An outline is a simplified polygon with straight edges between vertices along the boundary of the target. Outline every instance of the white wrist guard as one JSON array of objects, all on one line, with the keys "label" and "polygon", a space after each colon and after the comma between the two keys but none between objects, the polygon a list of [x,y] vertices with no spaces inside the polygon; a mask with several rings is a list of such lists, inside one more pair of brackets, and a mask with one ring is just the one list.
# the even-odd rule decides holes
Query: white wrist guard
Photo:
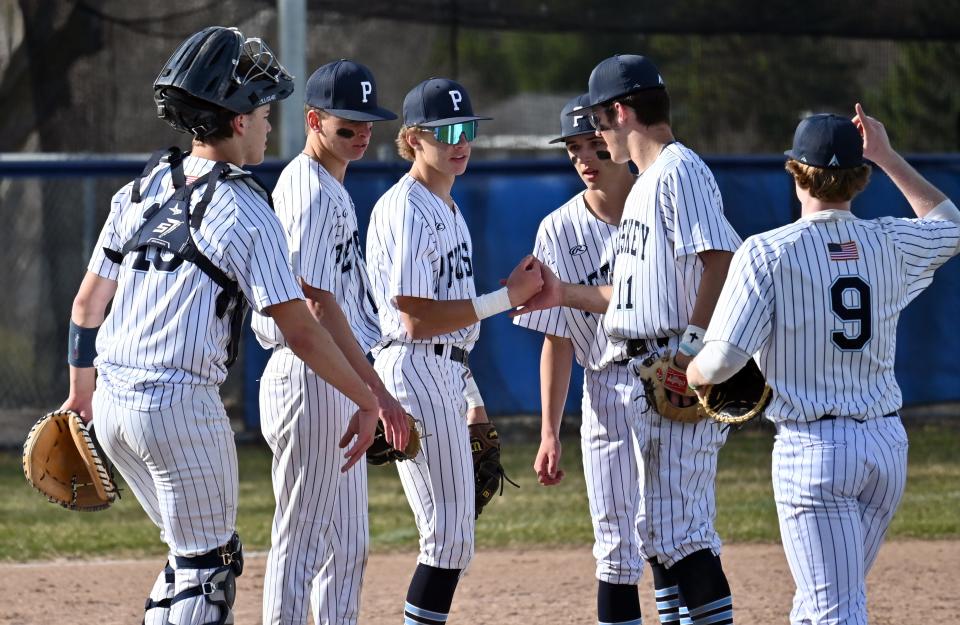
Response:
[{"label": "white wrist guard", "polygon": [[468,408],[470,409],[484,406],[484,402],[475,380],[471,373],[466,379],[466,383],[464,393]]},{"label": "white wrist guard", "polygon": [[688,356],[695,356],[703,349],[704,345],[703,337],[704,337],[706,330],[694,325],[689,325],[681,338],[681,342],[678,349],[682,353]]},{"label": "white wrist guard", "polygon": [[499,290],[472,298],[472,303],[476,314],[479,320],[504,312],[512,308],[510,301],[507,287],[504,287]]}]

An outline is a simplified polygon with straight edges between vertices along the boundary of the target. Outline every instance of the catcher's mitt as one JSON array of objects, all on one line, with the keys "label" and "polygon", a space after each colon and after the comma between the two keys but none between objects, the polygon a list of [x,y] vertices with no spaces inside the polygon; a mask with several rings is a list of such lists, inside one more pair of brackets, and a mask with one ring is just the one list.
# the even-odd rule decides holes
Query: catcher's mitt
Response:
[{"label": "catcher's mitt", "polygon": [[520,486],[507,477],[501,464],[500,455],[500,443],[499,434],[492,423],[476,423],[468,426],[475,478],[476,500],[475,517],[478,517],[482,510],[492,499],[498,488],[503,493],[503,481],[507,481],[517,488]]},{"label": "catcher's mitt", "polygon": [[118,496],[118,491],[113,475],[113,467],[103,453],[95,436],[92,425],[88,428],[82,421],[77,413],[69,410],[50,412],[40,419],[30,431],[25,442],[22,462],[26,479],[50,501],[72,510],[87,511],[101,510],[110,506]]},{"label": "catcher's mitt", "polygon": [[641,380],[647,400],[661,416],[678,422],[695,423],[703,419],[705,415],[700,408],[697,395],[689,388],[685,371],[677,367],[674,363],[671,350],[666,350],[662,355],[654,354],[639,362],[635,360],[631,361],[631,370]]},{"label": "catcher's mitt", "polygon": [[700,393],[700,405],[706,416],[719,422],[731,424],[743,423],[762,413],[771,400],[772,392],[755,361],[751,358],[744,367],[725,382],[706,387]]},{"label": "catcher's mitt", "polygon": [[382,422],[378,420],[376,428],[374,440],[366,452],[367,464],[376,466],[394,462],[413,459],[419,454],[421,447],[421,436],[417,427],[416,421],[410,414],[407,414],[410,431],[406,447],[402,450],[396,449],[385,440],[385,429]]}]

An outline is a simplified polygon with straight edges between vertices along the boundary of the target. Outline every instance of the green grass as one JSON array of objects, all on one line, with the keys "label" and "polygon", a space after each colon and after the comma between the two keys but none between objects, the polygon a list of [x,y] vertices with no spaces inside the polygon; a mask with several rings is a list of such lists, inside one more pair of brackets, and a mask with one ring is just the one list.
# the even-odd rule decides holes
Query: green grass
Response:
[{"label": "green grass", "polygon": [[[5,496],[0,500],[0,560],[13,561],[65,557],[121,557],[164,554],[157,529],[150,523],[129,491],[117,506],[99,513],[75,513],[48,503],[24,481],[17,454],[0,454],[0,487]],[[507,485],[503,498],[496,498],[479,519],[477,534],[479,547],[523,547],[591,544],[592,536],[577,440],[564,442],[566,479],[560,486],[545,488],[537,485],[531,468],[536,446],[515,444],[505,447],[504,460],[509,475],[522,486],[519,491]],[[931,539],[960,537],[960,426],[947,424],[910,427],[910,462],[906,495],[890,530],[890,536]],[[770,454],[774,437],[768,428],[753,428],[732,434],[720,457],[717,491],[718,501],[718,529],[726,542],[775,541],[779,538],[770,480]],[[269,474],[271,457],[265,447],[249,446],[240,448],[240,499],[239,530],[249,550],[265,550],[269,543],[273,503]],[[376,551],[400,549],[416,550],[417,538],[412,517],[393,467],[369,468],[372,548]]]}]

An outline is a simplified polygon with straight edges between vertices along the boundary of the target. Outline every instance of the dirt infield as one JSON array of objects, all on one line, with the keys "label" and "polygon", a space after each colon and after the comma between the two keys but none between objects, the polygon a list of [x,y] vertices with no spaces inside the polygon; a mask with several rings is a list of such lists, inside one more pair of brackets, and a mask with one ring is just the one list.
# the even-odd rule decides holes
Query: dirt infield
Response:
[{"label": "dirt infield", "polygon": [[[482,551],[461,583],[449,622],[474,625],[589,624],[596,622],[592,557],[588,548],[572,550]],[[162,563],[150,561],[65,561],[0,565],[0,623],[23,625],[69,622],[75,625],[140,623],[143,599]],[[960,541],[898,541],[885,544],[868,581],[871,621],[875,625],[941,622],[944,615],[954,612],[960,585]],[[793,586],[780,545],[730,545],[723,554],[734,595],[738,625],[786,624]],[[361,621],[364,625],[395,625],[402,621],[401,612],[406,586],[415,563],[413,554],[372,555],[364,588]],[[264,558],[260,555],[249,558],[246,573],[238,580],[237,625],[259,623]],[[642,607],[646,622],[656,622],[648,571],[641,584]]]}]

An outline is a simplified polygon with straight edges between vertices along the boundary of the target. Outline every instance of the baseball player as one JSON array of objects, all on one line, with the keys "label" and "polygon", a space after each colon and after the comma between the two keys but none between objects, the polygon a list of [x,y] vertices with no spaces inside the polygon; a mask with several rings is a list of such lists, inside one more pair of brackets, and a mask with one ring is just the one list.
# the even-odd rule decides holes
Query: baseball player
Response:
[{"label": "baseball player", "polygon": [[383,335],[374,367],[405,409],[421,421],[424,434],[422,453],[414,460],[396,464],[421,537],[418,564],[407,592],[404,623],[430,625],[446,622],[459,577],[474,554],[475,501],[474,474],[466,418],[468,400],[464,396],[476,393],[466,359],[479,334],[479,321],[528,299],[540,288],[542,280],[531,256],[524,259],[512,272],[504,289],[477,297],[474,288],[472,242],[466,222],[451,195],[454,180],[466,170],[479,120],[488,119],[474,114],[467,90],[455,81],[433,77],[417,85],[406,95],[403,105],[403,125],[397,137],[398,153],[412,164],[410,171],[380,198],[373,209],[367,239],[368,266]]},{"label": "baseball player", "polygon": [[[542,430],[540,447],[533,466],[542,485],[558,484],[563,478],[559,432],[574,357],[585,370],[583,387],[581,441],[586,484],[595,537],[594,552],[597,562],[599,622],[611,622],[613,588],[617,585],[638,585],[643,566],[635,522],[640,491],[630,423],[639,418],[634,401],[636,379],[622,362],[599,366],[608,342],[602,327],[602,315],[560,307],[516,317],[514,323],[544,333],[541,363]],[[561,109],[561,135],[552,143],[563,143],[571,162],[587,188],[549,215],[540,223],[533,254],[565,282],[597,285],[610,284],[613,243],[627,196],[635,181],[627,165],[611,161],[604,140],[596,135],[587,118],[588,94],[573,98]]]},{"label": "baseball player", "polygon": [[[605,141],[614,163],[634,162],[640,173],[627,199],[615,243],[611,286],[580,285],[561,281],[543,264],[544,289],[527,305],[532,310],[561,305],[604,315],[603,324],[609,339],[600,367],[670,349],[678,366],[685,367],[699,348],[731,258],[741,240],[723,215],[720,193],[710,170],[692,150],[675,140],[670,125],[670,100],[660,73],[649,59],[635,55],[617,55],[599,63],[589,78],[590,121]],[[637,523],[643,557],[651,563],[660,618],[663,624],[683,619],[695,624],[733,623],[732,597],[719,558],[721,542],[714,528],[716,459],[727,432],[715,422],[679,423],[660,416],[652,406],[640,405],[643,414],[634,427],[635,446],[641,481]],[[612,585],[610,623],[640,623],[640,611],[635,584]]]},{"label": "baseball player", "polygon": [[[312,598],[315,624],[357,623],[360,591],[368,552],[367,487],[365,458],[351,471],[339,472],[336,446],[357,407],[349,398],[316,375],[292,350],[273,319],[257,315],[252,325],[260,343],[273,351],[260,382],[261,428],[274,456],[272,471],[276,506],[264,583],[263,623],[301,625],[307,622],[307,596]],[[362,158],[369,143],[374,121],[396,119],[396,115],[378,106],[375,78],[365,65],[341,59],[318,68],[307,81],[305,120],[308,134],[304,150],[282,171],[274,191],[274,206],[286,234],[291,266],[321,324],[327,329],[356,372],[377,397],[388,441],[403,449],[409,428],[402,406],[388,393],[365,355],[381,337],[359,240],[356,210],[342,182],[349,162]]]},{"label": "baseball player", "polygon": [[159,115],[180,131],[193,133],[193,149],[187,156],[175,149],[151,159],[143,175],[117,192],[73,306],[69,336],[70,394],[64,406],[95,422],[100,441],[169,547],[169,557],[146,602],[145,624],[231,623],[236,577],[243,571],[242,547],[235,527],[238,485],[235,443],[218,391],[235,350],[246,305],[272,317],[293,349],[316,372],[361,407],[339,442],[344,448],[356,434],[356,442],[346,453],[349,466],[358,461],[371,441],[377,417],[377,400],[307,309],[301,290],[289,269],[282,229],[268,203],[269,195],[239,166],[262,162],[268,133],[270,103],[287,97],[293,90],[293,81],[261,39],[246,39],[238,30],[213,26],[196,33],[180,45],[153,84]]},{"label": "baseball player", "polygon": [[[774,393],[765,415],[777,425],[772,477],[784,550],[797,587],[790,618],[794,624],[867,624],[865,577],[872,565],[904,491],[908,441],[897,411],[903,402],[894,374],[896,328],[900,312],[932,282],[934,272],[960,250],[960,210],[891,148],[884,126],[857,105],[854,120],[833,115],[814,115],[799,123],[786,166],[793,178],[802,210],[797,222],[750,237],[736,254],[706,336],[706,345],[687,370],[689,383],[697,387],[726,380],[753,356]],[[904,195],[918,218],[857,219],[850,211],[851,201],[868,183],[870,170],[865,157],[882,169]]]}]

